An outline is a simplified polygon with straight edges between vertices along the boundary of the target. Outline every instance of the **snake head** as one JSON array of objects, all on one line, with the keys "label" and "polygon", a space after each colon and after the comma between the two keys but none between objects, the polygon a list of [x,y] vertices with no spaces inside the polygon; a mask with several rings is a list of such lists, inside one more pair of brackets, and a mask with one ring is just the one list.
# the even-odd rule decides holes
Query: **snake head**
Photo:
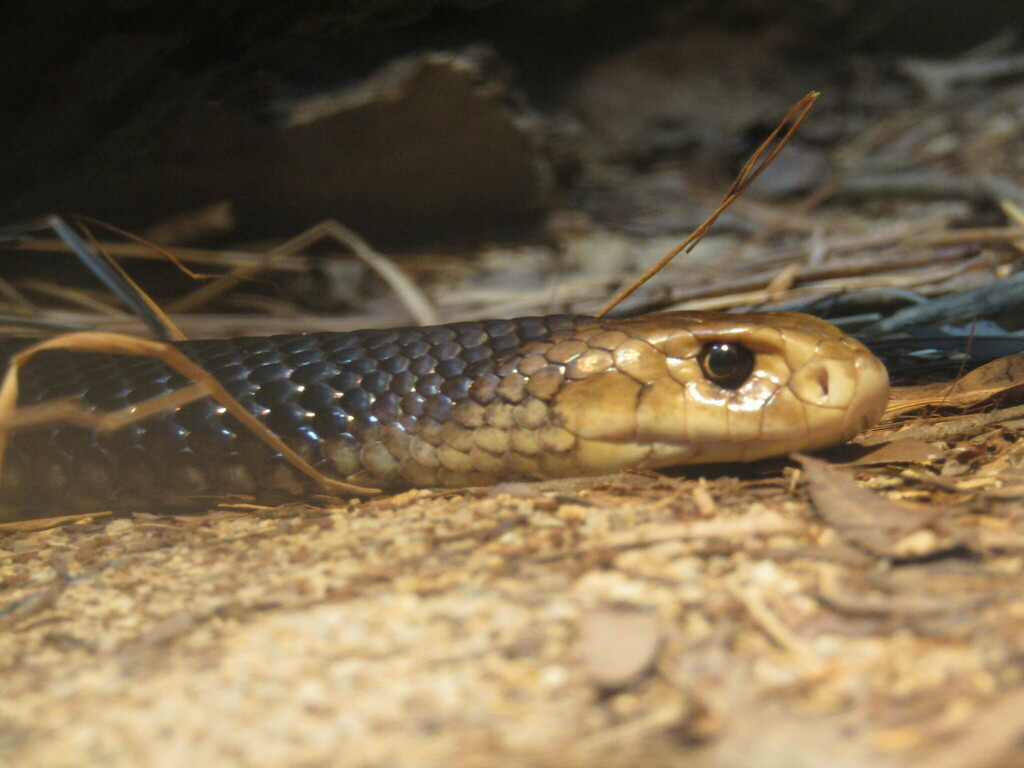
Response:
[{"label": "snake head", "polygon": [[581,471],[590,473],[640,466],[652,468],[678,464],[753,460],[842,443],[878,421],[886,408],[889,384],[884,365],[860,343],[823,320],[796,313],[775,313],[723,315],[694,312],[675,312],[581,326],[560,346],[578,353],[563,360],[566,381],[552,401],[556,422],[576,437],[575,454]]}]

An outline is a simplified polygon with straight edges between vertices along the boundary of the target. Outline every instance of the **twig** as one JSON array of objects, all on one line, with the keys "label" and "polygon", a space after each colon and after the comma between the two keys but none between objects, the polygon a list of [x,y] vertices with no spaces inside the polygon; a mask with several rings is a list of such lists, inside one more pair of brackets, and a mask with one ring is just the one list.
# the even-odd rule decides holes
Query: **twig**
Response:
[{"label": "twig", "polygon": [[345,246],[379,275],[394,291],[412,317],[423,326],[438,323],[437,313],[423,292],[391,261],[374,250],[356,234],[335,220],[326,220],[315,225],[267,253],[265,263],[259,266],[240,266],[169,305],[167,310],[180,312],[191,311],[229,290],[241,280],[249,278],[272,265],[279,256],[298,252],[324,238],[332,239]]},{"label": "twig", "polygon": [[[89,310],[103,316],[120,318],[137,317],[120,306],[114,306],[107,301],[95,297],[98,291],[91,294],[85,290],[32,279],[23,279],[19,284],[21,288]],[[103,299],[107,298],[108,294],[103,294]]]},{"label": "twig", "polygon": [[864,337],[879,336],[911,324],[924,324],[937,321],[944,323],[956,323],[987,315],[1011,306],[1019,306],[1024,300],[1024,272],[1022,272],[980,287],[943,296],[923,304],[908,307],[862,330]]},{"label": "twig", "polygon": [[[97,219],[79,214],[74,217],[76,221],[89,223],[119,235],[158,255],[162,259],[168,261],[186,275],[194,280],[215,278],[220,275],[214,274],[197,273],[188,268],[180,258],[170,251],[133,233]],[[90,234],[90,241],[94,248],[100,249],[103,245]]]},{"label": "twig", "polygon": [[[263,253],[233,250],[217,250],[174,246],[174,254],[180,262],[225,267],[253,267],[259,269],[266,267],[267,254]],[[153,261],[161,261],[166,259],[161,249],[155,250],[148,244],[140,247],[134,243],[123,243],[107,241],[98,241],[105,251],[114,257]],[[1,243],[0,248],[18,251],[41,252],[66,252],[71,249],[61,240],[53,238],[34,238],[20,243]],[[303,272],[308,269],[308,260],[301,257],[282,254],[275,257],[273,266],[275,270],[290,272]]]},{"label": "twig", "polygon": [[5,231],[0,231],[0,239],[7,233],[23,233],[49,229],[53,231],[92,273],[116,296],[150,327],[157,337],[165,339],[180,335],[159,308],[128,276],[108,255],[94,249],[80,233],[60,216],[52,214]]},{"label": "twig", "polygon": [[994,424],[1024,418],[1024,404],[987,413],[953,417],[943,421],[926,423],[895,431],[887,428],[884,432],[870,432],[858,439],[858,443],[864,445],[875,445],[897,439],[911,439],[927,442],[960,440],[978,435]]},{"label": "twig", "polygon": [[844,178],[837,191],[837,196],[875,199],[881,197],[910,197],[920,199],[962,199],[977,202],[998,204],[1002,200],[1024,201],[1024,192],[1019,185],[1003,175],[989,174],[973,178],[941,175],[936,173],[904,172],[900,173],[869,175],[852,175]]},{"label": "twig", "polygon": [[724,580],[724,587],[743,605],[747,612],[769,638],[780,648],[790,653],[807,672],[813,675],[821,674],[825,668],[823,661],[771,610],[765,602],[750,589],[744,589],[734,577]]},{"label": "twig", "polygon": [[[242,314],[204,314],[176,316],[177,323],[190,337],[224,337],[244,335],[269,335],[283,333],[313,333],[317,332],[361,330],[370,327],[396,327],[408,321],[405,314],[396,312],[386,315],[336,316],[332,315],[318,316],[301,315],[292,317],[268,317],[264,315]],[[43,318],[21,322],[25,325],[44,327],[60,326],[56,330],[65,332],[71,330],[102,330],[117,333],[136,334],[145,330],[140,320],[131,317],[115,318],[103,318],[84,313],[61,311],[48,311]]]},{"label": "twig", "polygon": [[954,265],[950,267],[916,271],[905,274],[886,274],[812,282],[780,292],[774,292],[769,283],[757,290],[705,299],[679,302],[669,306],[668,311],[680,310],[713,311],[738,306],[761,304],[817,295],[831,296],[854,290],[873,288],[905,288],[918,287],[950,278],[969,270],[966,265]]},{"label": "twig", "polygon": [[970,59],[962,61],[932,61],[920,59],[906,59],[898,63],[898,68],[903,74],[912,79],[925,91],[931,100],[939,100],[958,84],[991,80],[997,78],[1024,74],[1024,54],[1014,54],[996,58],[980,59]]},{"label": "twig", "polygon": [[[846,259],[819,266],[802,266],[797,269],[794,278],[794,285],[807,286],[830,287],[818,281],[842,280],[845,287],[850,287],[850,278],[864,277],[870,280],[887,280],[886,285],[892,285],[893,281],[884,275],[892,275],[894,258],[872,256],[856,259]],[[683,291],[673,291],[668,298],[675,305],[680,304],[761,291],[777,273],[776,269],[763,270],[739,279],[727,281],[719,281],[709,285]],[[962,253],[935,254],[930,252],[913,255],[901,254],[899,261],[900,270],[910,273],[913,269],[929,265],[935,266],[950,262],[957,262],[963,259]],[[934,270],[940,279],[948,274]]]}]

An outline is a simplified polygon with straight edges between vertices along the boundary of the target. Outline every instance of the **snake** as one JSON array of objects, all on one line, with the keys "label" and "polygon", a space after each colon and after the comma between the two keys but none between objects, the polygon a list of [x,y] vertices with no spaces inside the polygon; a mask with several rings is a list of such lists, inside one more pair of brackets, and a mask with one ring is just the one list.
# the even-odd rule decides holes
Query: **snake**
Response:
[{"label": "snake", "polygon": [[[389,491],[420,487],[460,488],[506,481],[547,479],[704,463],[743,462],[817,449],[846,441],[882,418],[890,384],[883,364],[859,342],[822,319],[791,312],[736,314],[677,311],[626,318],[556,315],[452,323],[438,326],[171,342],[219,381],[241,404],[321,473],[356,485]],[[0,483],[0,519],[124,509],[171,511],[238,497],[265,503],[301,499],[315,492],[309,480],[208,397],[179,406],[112,431],[59,423],[17,431],[10,441]],[[37,353],[20,370],[19,406],[72,397],[91,410],[119,410],[174,391],[190,382],[159,360],[150,357],[57,349]],[[0,363],[32,340],[0,340]]]}]

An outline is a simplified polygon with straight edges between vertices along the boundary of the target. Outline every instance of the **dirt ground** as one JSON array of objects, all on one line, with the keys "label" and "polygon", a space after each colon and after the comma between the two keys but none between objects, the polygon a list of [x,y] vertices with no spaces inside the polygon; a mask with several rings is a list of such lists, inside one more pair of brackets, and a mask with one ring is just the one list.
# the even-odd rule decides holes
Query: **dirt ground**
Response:
[{"label": "dirt ground", "polygon": [[[436,189],[406,189],[403,232],[457,204],[479,204],[480,220],[534,220],[531,233],[450,243],[431,238],[387,254],[425,292],[426,310],[354,262],[270,251],[275,242],[231,230],[231,203],[244,221],[266,203],[217,186],[203,205],[148,228],[147,235],[203,266],[259,279],[200,296],[176,283],[162,297],[190,336],[401,324],[421,310],[439,321],[551,311],[591,312],[667,249],[723,195],[740,161],[795,100],[812,88],[825,91],[812,117],[757,187],[738,201],[698,249],[636,293],[623,310],[765,308],[815,310],[879,345],[898,384],[884,422],[843,449],[753,465],[506,485],[453,492],[422,490],[366,501],[307,500],[275,509],[230,501],[197,515],[108,514],[4,524],[0,535],[0,765],[22,768],[232,766],[251,768],[561,766],[858,767],[1007,768],[1024,764],[1024,364],[1017,282],[1024,244],[1024,67],[1011,39],[954,57],[862,54],[801,58],[771,35],[716,31],[654,34],[587,62],[552,92],[530,94],[532,79],[500,88],[478,50],[408,55],[370,75],[352,91],[293,102],[272,156],[321,164],[375,119],[401,126],[433,114],[475,114],[487,128],[474,171]],[[75,296],[41,289],[31,272],[11,275],[3,301],[34,320],[138,331],[140,324],[83,289]],[[292,209],[366,211],[393,192],[385,173],[366,203],[307,187]],[[300,305],[311,264],[321,282],[320,306]],[[401,158],[430,179],[437,148]],[[908,358],[924,326],[946,346]],[[355,214],[358,233],[380,243],[379,220]],[[60,250],[52,240],[17,243],[20,254]],[[508,192],[473,196],[471,183],[493,185],[508,178]],[[109,249],[129,258],[146,247],[122,241]],[[420,135],[444,147],[443,121]],[[975,337],[978,360],[958,354]],[[482,174],[501,155],[496,177]]]}]

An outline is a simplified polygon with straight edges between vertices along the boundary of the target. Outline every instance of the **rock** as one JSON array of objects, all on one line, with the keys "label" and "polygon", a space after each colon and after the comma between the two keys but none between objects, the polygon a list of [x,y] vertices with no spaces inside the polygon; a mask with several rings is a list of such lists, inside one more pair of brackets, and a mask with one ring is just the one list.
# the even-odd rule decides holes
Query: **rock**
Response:
[{"label": "rock", "polygon": [[[231,204],[239,229],[251,236],[286,236],[328,218],[337,219],[378,247],[413,246],[436,240],[452,241],[511,235],[542,221],[553,177],[539,150],[542,132],[532,112],[513,98],[490,50],[478,46],[457,52],[436,52],[393,60],[366,79],[340,89],[275,104],[261,92],[253,100],[205,98],[202,76],[194,82],[175,79],[160,86],[159,95],[140,104],[129,126],[105,143],[90,172],[45,182],[21,198],[10,216],[27,218],[50,209],[80,211],[134,230],[223,201]],[[146,147],[130,155],[117,147]]]},{"label": "rock", "polygon": [[779,57],[765,38],[738,39],[733,35],[705,31],[688,35],[669,35],[647,41],[599,64],[585,75],[576,93],[575,106],[598,147],[597,151],[609,159],[647,163],[675,155],[699,145],[730,143],[751,125],[780,118],[789,106],[788,97],[780,87],[784,74],[778,68]]},{"label": "rock", "polygon": [[661,643],[661,634],[657,615],[652,612],[629,609],[605,609],[593,611],[583,616],[580,622],[577,646],[588,676],[594,684],[607,689],[619,689],[639,681],[651,668],[656,660]]},{"label": "rock", "polygon": [[243,211],[273,210],[278,215],[309,222],[333,216],[361,233],[377,233],[388,239],[412,236],[423,238],[508,232],[512,226],[532,224],[545,209],[552,176],[539,152],[539,123],[528,110],[514,104],[503,81],[487,72],[493,57],[487,49],[473,48],[466,51],[433,53],[396,60],[354,87],[297,101],[281,110],[284,128],[253,150],[253,161],[245,171],[253,180],[238,190]]}]

